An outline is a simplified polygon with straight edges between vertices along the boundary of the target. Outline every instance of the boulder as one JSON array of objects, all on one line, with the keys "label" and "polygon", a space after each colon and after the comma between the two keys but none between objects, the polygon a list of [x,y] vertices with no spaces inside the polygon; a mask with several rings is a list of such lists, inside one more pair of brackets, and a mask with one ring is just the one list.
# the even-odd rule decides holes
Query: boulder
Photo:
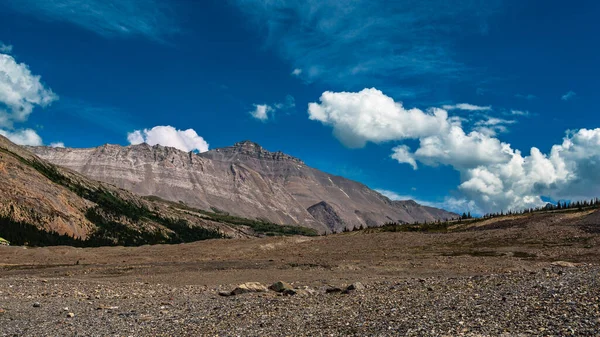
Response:
[{"label": "boulder", "polygon": [[249,282],[241,284],[239,286],[234,289],[231,293],[231,295],[237,295],[247,293],[260,292],[264,292],[268,291],[268,288],[262,284],[257,282]]},{"label": "boulder", "polygon": [[351,292],[352,291],[361,291],[365,289],[365,287],[362,283],[358,282],[356,282],[346,287],[346,289],[342,292],[345,294],[347,294]]},{"label": "boulder", "polygon": [[269,289],[274,291],[277,292],[282,293],[288,291],[293,291],[294,289],[289,283],[282,281],[278,281],[269,286]]}]

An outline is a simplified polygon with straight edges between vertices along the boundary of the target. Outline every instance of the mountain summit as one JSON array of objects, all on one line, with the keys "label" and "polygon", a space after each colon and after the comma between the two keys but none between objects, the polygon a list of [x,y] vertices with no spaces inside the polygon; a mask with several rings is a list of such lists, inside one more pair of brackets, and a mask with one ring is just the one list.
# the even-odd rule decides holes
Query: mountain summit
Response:
[{"label": "mountain summit", "polygon": [[38,147],[28,147],[38,156],[51,162],[77,171],[94,179],[109,183],[142,195],[154,195],[170,201],[181,202],[193,207],[227,213],[248,218],[259,219],[281,224],[301,225],[315,229],[323,233],[364,226],[379,226],[389,221],[408,222],[419,222],[458,217],[453,213],[420,205],[412,201],[393,201],[362,184],[339,176],[335,176],[307,166],[299,159],[281,152],[270,152],[252,141],[241,141],[230,147],[219,148],[197,154],[159,145],[151,146],[144,144],[129,146],[108,145],[85,149]]}]

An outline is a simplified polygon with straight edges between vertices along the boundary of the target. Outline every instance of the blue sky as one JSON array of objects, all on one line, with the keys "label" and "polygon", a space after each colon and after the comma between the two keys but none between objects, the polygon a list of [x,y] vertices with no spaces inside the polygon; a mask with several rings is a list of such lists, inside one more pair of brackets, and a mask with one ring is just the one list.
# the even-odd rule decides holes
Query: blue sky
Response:
[{"label": "blue sky", "polygon": [[306,1],[299,4],[268,0],[193,1],[132,0],[0,0],[0,133],[20,143],[89,148],[106,143],[129,144],[143,141],[203,151],[250,138],[270,150],[280,150],[303,159],[308,165],[362,182],[395,198],[408,198],[458,211],[467,210],[479,213],[540,205],[547,198],[558,200],[600,195],[600,120],[595,101],[600,83],[599,50],[598,44],[600,4],[595,1],[451,1],[343,1]]}]

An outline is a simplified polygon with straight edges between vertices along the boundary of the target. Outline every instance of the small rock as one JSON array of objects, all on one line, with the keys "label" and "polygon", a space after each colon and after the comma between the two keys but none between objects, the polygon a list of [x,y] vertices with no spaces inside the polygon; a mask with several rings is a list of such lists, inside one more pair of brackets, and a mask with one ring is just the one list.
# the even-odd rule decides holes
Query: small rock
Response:
[{"label": "small rock", "polygon": [[37,308],[42,306],[41,305],[39,302],[34,302],[33,305],[33,307]]},{"label": "small rock", "polygon": [[551,263],[551,265],[555,266],[562,267],[572,268],[578,266],[574,263],[565,261],[556,261]]},{"label": "small rock", "polygon": [[264,292],[268,291],[268,288],[260,283],[256,282],[249,282],[240,285],[234,289],[231,293],[233,295],[237,295],[245,293],[260,292]]},{"label": "small rock", "polygon": [[70,312],[68,313],[67,313],[66,317],[68,318],[72,318],[76,315],[74,313]]},{"label": "small rock", "polygon": [[281,293],[284,295],[288,296],[292,296],[296,294],[298,292],[294,289],[286,289]]},{"label": "small rock", "polygon": [[342,289],[338,287],[337,287],[330,286],[326,288],[325,291],[327,294],[342,293]]},{"label": "small rock", "polygon": [[230,291],[221,291],[217,294],[220,296],[226,297],[233,296],[232,292]]},{"label": "small rock", "polygon": [[289,283],[282,281],[278,281],[269,286],[269,289],[274,291],[277,292],[284,292],[287,290],[293,290],[293,288]]},{"label": "small rock", "polygon": [[5,313],[7,311],[1,308],[0,309],[0,315]]},{"label": "small rock", "polygon": [[343,292],[345,294],[347,294],[351,292],[352,291],[361,291],[365,289],[365,286],[361,283],[359,281],[348,286]]}]

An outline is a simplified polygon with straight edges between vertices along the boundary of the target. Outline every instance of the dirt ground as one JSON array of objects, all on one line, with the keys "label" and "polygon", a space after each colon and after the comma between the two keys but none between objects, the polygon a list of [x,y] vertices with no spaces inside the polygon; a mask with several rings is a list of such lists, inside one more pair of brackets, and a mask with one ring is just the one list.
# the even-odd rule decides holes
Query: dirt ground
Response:
[{"label": "dirt ground", "polygon": [[[483,222],[448,233],[367,232],[361,231],[318,237],[284,237],[257,239],[213,240],[177,245],[89,248],[55,247],[33,248],[0,246],[0,335],[94,335],[92,327],[99,322],[114,324],[115,330],[98,330],[98,335],[309,335],[311,330],[317,335],[497,335],[501,333],[535,335],[592,334],[600,330],[599,291],[591,287],[598,274],[600,257],[600,215],[587,211],[578,213],[544,214]],[[578,305],[592,305],[591,310],[583,310],[585,317],[570,317],[566,322],[579,327],[572,330],[545,330],[548,320],[530,328],[508,325],[506,318],[485,321],[474,327],[466,326],[464,320],[475,318],[454,310],[446,317],[427,319],[428,314],[435,314],[435,307],[453,299],[459,305],[469,306],[463,295],[472,291],[473,278],[485,285],[500,277],[498,284],[512,284],[518,298],[520,287],[533,282],[536,288],[559,286],[570,280],[591,280],[587,283],[575,284],[569,291],[587,292]],[[267,285],[282,279],[297,286],[316,290],[315,298],[283,297],[268,293],[221,297],[216,294],[245,282],[260,282]],[[402,300],[391,289],[399,284],[408,290],[414,307],[426,313],[400,327],[391,323],[400,321],[376,315],[378,324],[363,325],[376,317],[351,316],[352,308],[367,306],[372,309],[410,311],[412,307],[400,306],[392,300]],[[282,326],[277,319],[270,320],[272,300],[304,318],[300,323],[290,318]],[[368,288],[359,295],[327,295],[324,290],[329,286],[343,286],[359,281]],[[103,299],[118,309],[104,321],[98,321],[98,305]],[[331,319],[308,327],[311,315],[330,315]],[[147,309],[148,320],[139,309],[129,316],[121,312],[127,305]],[[121,294],[116,297],[96,296],[93,289]],[[179,313],[167,321],[159,307]],[[440,300],[427,309],[423,302],[431,300],[433,293]],[[201,313],[206,326],[192,320],[197,316],[191,308]],[[250,311],[260,323],[245,325]],[[495,300],[508,297],[494,290],[488,295]],[[77,306],[80,312],[66,318],[64,313]],[[548,307],[548,313],[557,310],[555,320],[564,308]],[[160,302],[153,298],[150,289],[162,295]],[[495,303],[480,303],[484,307],[494,311]],[[230,322],[224,326],[219,315],[226,315]],[[536,290],[531,294],[536,301],[543,295]],[[430,284],[423,292],[414,292],[423,284]],[[41,330],[47,320],[54,323]],[[339,314],[348,319],[337,320]],[[165,289],[177,289],[167,294]],[[176,302],[179,309],[171,309]],[[252,310],[242,304],[253,305]]]}]

